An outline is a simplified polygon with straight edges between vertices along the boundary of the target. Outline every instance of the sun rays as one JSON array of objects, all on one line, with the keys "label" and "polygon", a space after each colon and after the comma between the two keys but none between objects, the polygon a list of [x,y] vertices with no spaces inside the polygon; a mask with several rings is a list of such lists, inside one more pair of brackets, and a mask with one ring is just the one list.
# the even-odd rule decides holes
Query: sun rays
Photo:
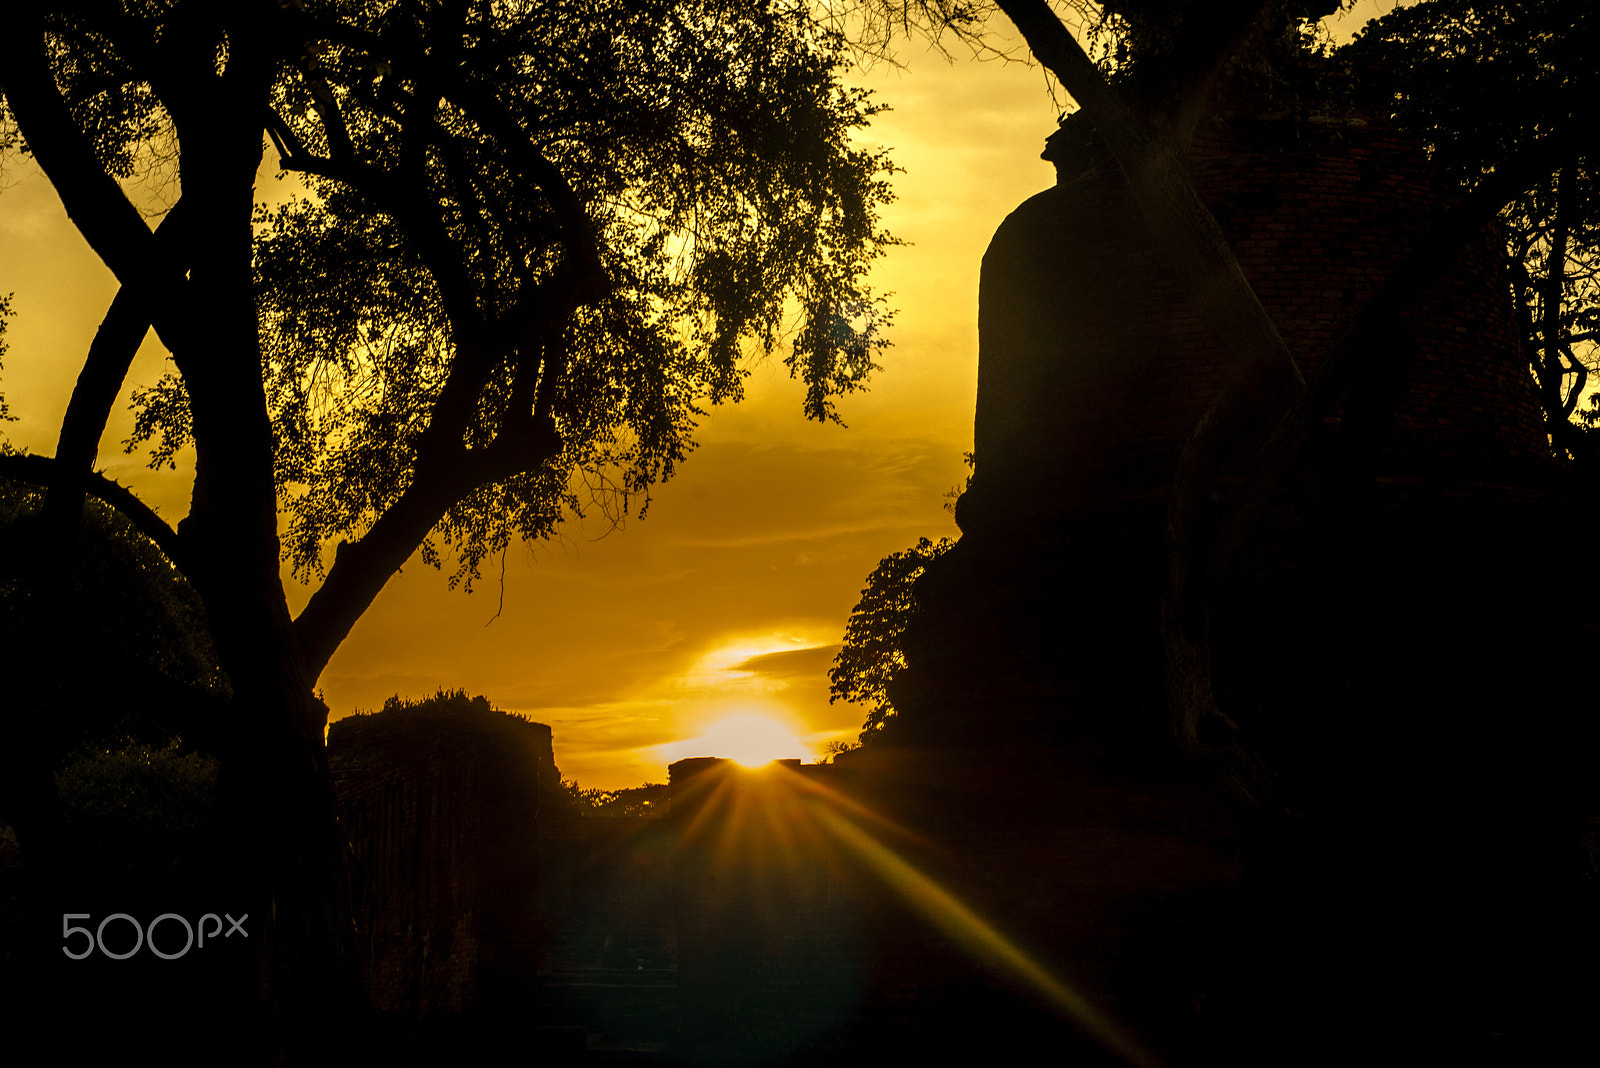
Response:
[{"label": "sun rays", "polygon": [[668,763],[690,756],[714,756],[728,758],[747,768],[756,767],[780,759],[798,759],[812,755],[806,745],[781,720],[769,715],[747,713],[730,716],[715,723],[697,738],[660,747],[660,752]]}]

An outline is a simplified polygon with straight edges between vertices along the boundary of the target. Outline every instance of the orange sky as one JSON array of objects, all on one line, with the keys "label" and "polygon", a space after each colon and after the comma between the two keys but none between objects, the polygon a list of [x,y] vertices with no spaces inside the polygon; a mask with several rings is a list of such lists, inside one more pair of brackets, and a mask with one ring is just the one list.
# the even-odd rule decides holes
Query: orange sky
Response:
[{"label": "orange sky", "polygon": [[[964,477],[963,452],[970,450],[976,377],[976,292],[981,252],[1006,213],[1054,179],[1038,155],[1058,113],[1039,70],[1014,63],[955,61],[907,48],[901,57],[909,69],[882,68],[854,76],[892,107],[862,138],[892,147],[898,199],[884,215],[888,229],[911,245],[890,250],[873,277],[899,310],[890,348],[868,394],[846,398],[839,407],[848,429],[808,423],[800,415],[801,393],[776,359],[756,368],[745,403],[712,411],[689,463],[656,494],[648,519],[611,532],[602,522],[566,528],[559,540],[513,547],[506,560],[502,612],[497,566],[472,596],[447,590],[445,576],[414,559],[389,585],[332,660],[318,684],[336,717],[381,705],[389,695],[423,696],[439,687],[460,688],[552,725],[561,773],[587,787],[612,788],[664,780],[666,762],[689,753],[663,745],[694,738],[726,716],[759,713],[782,719],[813,752],[833,738],[855,738],[864,712],[828,702],[826,672],[867,574],[882,556],[927,538],[956,533],[941,496]],[[51,455],[71,385],[116,284],[66,218],[51,188],[25,161],[11,157],[0,172],[0,292],[16,294],[1,390],[20,420],[2,428],[13,445]],[[132,424],[123,401],[102,444],[100,467],[136,489],[172,523],[186,512],[191,470],[154,474],[119,449]],[[123,394],[160,376],[165,353],[148,339]],[[291,606],[299,608],[310,592],[289,581]],[[170,191],[151,185],[135,195],[170,201]],[[261,195],[283,197],[284,185],[267,180]]]}]

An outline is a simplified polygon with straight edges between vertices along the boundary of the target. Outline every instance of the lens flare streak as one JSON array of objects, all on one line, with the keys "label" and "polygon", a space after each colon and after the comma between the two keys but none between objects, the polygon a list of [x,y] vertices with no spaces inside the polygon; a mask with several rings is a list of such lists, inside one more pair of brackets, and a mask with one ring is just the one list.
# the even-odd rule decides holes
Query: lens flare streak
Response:
[{"label": "lens flare streak", "polygon": [[1067,1013],[1107,1049],[1138,1068],[1159,1068],[1161,1062],[1064,982],[1051,973],[945,889],[846,818],[822,804],[813,805],[813,814],[830,834],[864,861],[876,874],[958,944],[976,956],[1001,963]]},{"label": "lens flare streak", "polygon": [[1136,1068],[1162,1068],[1162,1062],[1124,1030],[961,901],[858,824],[857,820],[872,822],[908,838],[908,833],[854,800],[790,769],[772,766],[754,772],[724,765],[719,773],[705,775],[689,788],[690,794],[711,790],[679,840],[682,846],[708,832],[715,835],[710,846],[716,866],[726,871],[742,869],[771,872],[775,866],[794,869],[807,844],[827,840],[842,846],[934,926],[972,956],[1007,971],[1044,996],[1110,1052]]}]

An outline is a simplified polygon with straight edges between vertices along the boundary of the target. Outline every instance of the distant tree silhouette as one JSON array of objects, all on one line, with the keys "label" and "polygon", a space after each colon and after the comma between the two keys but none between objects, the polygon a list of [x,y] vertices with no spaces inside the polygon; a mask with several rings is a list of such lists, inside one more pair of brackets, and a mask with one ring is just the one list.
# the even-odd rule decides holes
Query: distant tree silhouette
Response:
[{"label": "distant tree silhouette", "polygon": [[[884,314],[863,282],[868,263],[889,240],[876,226],[887,162],[848,144],[873,109],[837,82],[840,44],[792,4],[690,0],[582,3],[256,2],[228,5],[31,4],[11,14],[0,49],[1,132],[37,160],[85,238],[122,285],[89,351],[53,458],[0,457],[0,473],[49,484],[33,551],[11,555],[44,577],[62,572],[58,532],[75,527],[85,493],[113,504],[151,538],[197,591],[236,701],[220,788],[257,916],[274,918],[258,941],[262,1031],[280,1021],[294,1043],[344,998],[337,846],[316,676],[386,582],[419,546],[431,562],[453,549],[464,581],[514,537],[542,536],[592,501],[620,516],[684,459],[706,405],[740,398],[744,352],[778,348],[788,308],[800,309],[785,362],[806,387],[806,415],[836,419],[831,399],[858,387],[872,369]],[[140,395],[136,442],[152,442],[158,464],[192,443],[197,467],[189,515],[174,528],[128,492],[91,473],[99,439],[134,352],[153,325],[177,371]],[[117,183],[157,157],[177,160],[182,194],[153,231]],[[313,195],[274,213],[256,213],[252,193],[266,134]],[[292,617],[279,576],[280,551],[321,584],[304,611]],[[17,820],[24,851],[45,858],[50,824]],[[49,809],[50,779],[35,761],[24,792]],[[52,579],[25,579],[50,603]]]},{"label": "distant tree silhouette", "polygon": [[850,742],[840,739],[835,739],[825,744],[823,748],[823,756],[820,763],[833,763],[844,754],[859,749],[863,743],[859,742]]},{"label": "distant tree silhouette", "polygon": [[667,783],[646,783],[635,787],[610,790],[583,788],[574,780],[564,780],[562,785],[573,811],[580,816],[664,818],[670,814],[670,789]]}]

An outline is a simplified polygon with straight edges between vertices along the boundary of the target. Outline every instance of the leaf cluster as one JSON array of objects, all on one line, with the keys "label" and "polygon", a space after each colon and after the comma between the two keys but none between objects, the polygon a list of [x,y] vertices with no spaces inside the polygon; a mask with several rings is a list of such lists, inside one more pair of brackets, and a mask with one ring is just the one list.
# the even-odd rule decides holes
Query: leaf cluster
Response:
[{"label": "leaf cluster", "polygon": [[217,759],[187,749],[176,740],[161,746],[129,739],[81,753],[64,765],[55,775],[68,832],[78,847],[77,854],[99,878],[113,880],[123,892],[137,883],[171,892],[215,862],[208,850],[213,825],[212,808],[219,767]]},{"label": "leaf cluster", "polygon": [[1434,0],[1400,9],[1368,24],[1340,54],[1347,63],[1370,76],[1378,72],[1394,85],[1393,111],[1396,122],[1423,142],[1438,169],[1466,184],[1492,171],[1535,140],[1568,126],[1591,106],[1587,95],[1595,88],[1596,68],[1592,44],[1597,18],[1592,5],[1579,0],[1536,0],[1530,4],[1503,0]]},{"label": "leaf cluster", "polygon": [[97,160],[110,176],[129,179],[150,162],[150,154],[170,138],[170,120],[153,86],[136,72],[128,56],[119,50],[105,34],[71,19],[57,21],[49,41],[50,65],[74,123],[82,130]]},{"label": "leaf cluster", "polygon": [[194,831],[208,824],[210,796],[216,784],[217,761],[172,742],[160,747],[132,740],[120,746],[82,754],[57,773],[58,788],[76,818],[95,823],[116,821],[118,834],[148,833],[176,826]]},{"label": "leaf cluster", "polygon": [[869,708],[860,739],[867,742],[895,713],[888,691],[897,673],[906,666],[901,639],[915,615],[914,584],[930,563],[954,546],[954,539],[942,538],[935,542],[922,537],[914,547],[884,557],[867,579],[867,584],[847,623],[842,647],[830,672],[830,704],[842,700],[865,705]]}]

